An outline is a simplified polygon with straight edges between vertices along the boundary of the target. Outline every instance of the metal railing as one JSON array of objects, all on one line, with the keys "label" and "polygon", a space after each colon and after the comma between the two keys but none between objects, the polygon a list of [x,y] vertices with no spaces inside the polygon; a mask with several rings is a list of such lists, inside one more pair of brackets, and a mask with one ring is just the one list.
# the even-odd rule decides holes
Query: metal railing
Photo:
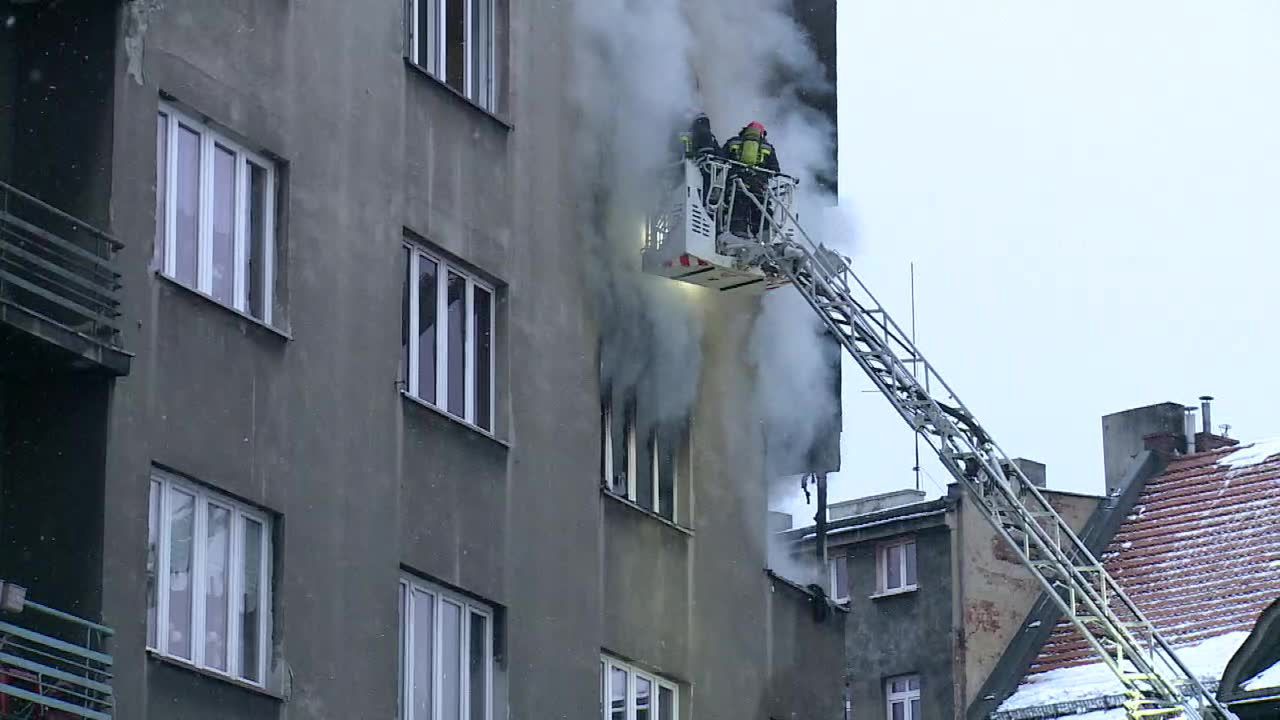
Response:
[{"label": "metal railing", "polygon": [[10,304],[103,344],[119,348],[118,330],[120,274],[113,270],[113,255],[124,246],[104,232],[0,181],[0,304]]},{"label": "metal railing", "polygon": [[105,651],[105,642],[114,632],[109,628],[29,600],[23,600],[21,612],[11,614],[0,609],[0,720],[58,719],[86,718],[92,720],[111,720],[113,713],[112,656]]}]

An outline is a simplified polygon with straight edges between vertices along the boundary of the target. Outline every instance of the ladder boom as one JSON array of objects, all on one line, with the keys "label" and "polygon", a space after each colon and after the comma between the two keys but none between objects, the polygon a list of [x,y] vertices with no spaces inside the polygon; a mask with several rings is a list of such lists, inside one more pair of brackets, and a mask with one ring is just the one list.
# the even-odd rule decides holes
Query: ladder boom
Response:
[{"label": "ladder boom", "polygon": [[[1039,490],[1011,460],[849,266],[849,260],[813,241],[797,222],[788,202],[774,204],[770,196],[757,197],[739,175],[730,179],[728,206],[749,201],[758,213],[752,251],[741,256],[769,276],[788,279],[858,365],[908,425],[923,436],[969,498],[1125,688],[1130,719],[1183,716],[1194,720],[1231,717],[1208,689],[1196,677]],[[707,158],[703,164],[723,162]]]}]

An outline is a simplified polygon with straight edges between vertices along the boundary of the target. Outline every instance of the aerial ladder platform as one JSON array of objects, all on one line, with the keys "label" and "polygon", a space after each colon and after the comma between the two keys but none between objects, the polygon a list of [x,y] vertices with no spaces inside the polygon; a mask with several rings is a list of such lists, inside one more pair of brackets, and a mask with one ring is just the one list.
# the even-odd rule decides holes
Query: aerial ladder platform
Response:
[{"label": "aerial ladder platform", "polygon": [[[794,287],[910,428],[924,438],[967,496],[1125,689],[1124,707],[1129,720],[1224,720],[1233,717],[1187,666],[1095,556],[998,444],[853,271],[849,260],[812,239],[799,223],[794,205],[796,178],[739,165],[731,160],[707,155],[683,162],[669,197],[648,221],[642,263],[645,272],[736,294],[759,294],[788,285]],[[746,220],[746,237],[726,232],[735,216]]]}]

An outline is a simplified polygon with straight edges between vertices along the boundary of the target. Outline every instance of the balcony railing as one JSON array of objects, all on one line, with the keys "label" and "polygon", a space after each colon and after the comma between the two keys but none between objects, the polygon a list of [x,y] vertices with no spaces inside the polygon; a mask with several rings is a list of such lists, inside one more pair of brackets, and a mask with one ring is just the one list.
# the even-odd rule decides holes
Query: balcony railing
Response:
[{"label": "balcony railing", "polygon": [[0,182],[0,309],[13,308],[26,319],[49,322],[73,336],[57,342],[78,353],[93,356],[100,354],[100,349],[120,350],[118,332],[120,276],[113,268],[113,255],[124,246],[109,235],[5,183]]},{"label": "balcony railing", "polygon": [[[93,720],[111,720],[113,712],[112,658],[104,649],[105,640],[112,635],[112,629],[19,597],[17,603],[22,608],[17,614],[0,608],[0,720],[37,719],[44,720],[86,718]],[[8,600],[12,601],[14,593],[10,592]]]}]

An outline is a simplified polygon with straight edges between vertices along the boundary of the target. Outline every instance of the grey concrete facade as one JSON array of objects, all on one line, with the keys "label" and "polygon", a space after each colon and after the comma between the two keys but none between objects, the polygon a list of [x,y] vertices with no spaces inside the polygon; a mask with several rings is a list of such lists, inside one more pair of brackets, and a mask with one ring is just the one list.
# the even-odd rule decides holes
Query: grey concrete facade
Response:
[{"label": "grey concrete facade", "polygon": [[[10,61],[13,103],[35,113],[4,130],[2,167],[51,202],[107,228],[127,246],[115,259],[122,276],[122,343],[135,357],[126,377],[11,376],[1,395],[0,574],[114,630],[116,717],[136,720],[224,718],[392,718],[398,706],[398,580],[418,577],[484,602],[495,610],[494,718],[599,718],[602,652],[669,679],[680,687],[680,718],[732,717],[756,720],[840,717],[844,620],[823,598],[765,573],[766,487],[762,457],[744,451],[734,419],[751,380],[741,366],[742,326],[725,320],[754,308],[736,301],[708,302],[702,381],[682,468],[680,522],[670,523],[600,491],[599,329],[576,257],[582,251],[571,205],[574,112],[563,98],[571,59],[567,3],[497,3],[498,103],[488,113],[406,61],[404,2],[136,0],[54,10],[40,27],[54,46],[88,32],[94,92],[54,113],[84,74],[68,71],[36,108],[25,97],[21,61]],[[264,689],[233,682],[147,650],[148,486],[157,467],[261,510],[272,518],[270,673]],[[161,101],[173,104],[278,164],[277,320],[269,327],[167,278],[156,265],[157,110]],[[488,434],[405,396],[401,330],[405,241],[428,248],[495,285],[497,297],[495,430]],[[24,126],[72,139],[36,167],[17,129]],[[49,569],[74,567],[76,582],[52,589]]]}]

